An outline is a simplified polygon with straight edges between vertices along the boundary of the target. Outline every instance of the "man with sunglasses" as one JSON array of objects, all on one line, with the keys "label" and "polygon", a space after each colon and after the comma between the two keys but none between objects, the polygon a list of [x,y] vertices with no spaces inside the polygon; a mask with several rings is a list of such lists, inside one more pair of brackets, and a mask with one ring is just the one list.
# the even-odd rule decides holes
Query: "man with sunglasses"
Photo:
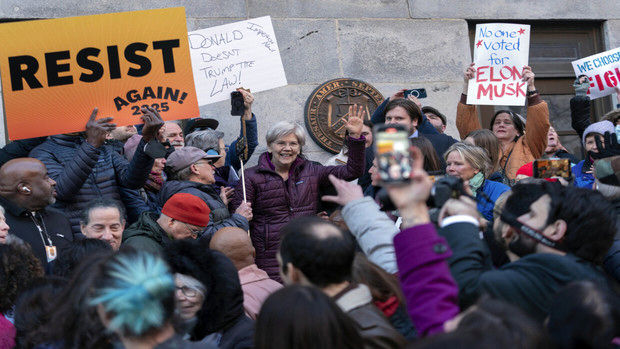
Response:
[{"label": "man with sunglasses", "polygon": [[209,207],[199,198],[191,194],[185,193],[180,193],[172,196],[167,200],[163,207],[160,216],[153,212],[145,212],[140,216],[139,220],[124,231],[121,246],[127,246],[157,254],[162,254],[167,244],[174,240],[189,239],[196,239],[202,233],[209,222]]},{"label": "man with sunglasses", "polygon": [[169,169],[172,176],[163,186],[160,191],[159,203],[163,204],[173,195],[177,193],[188,193],[200,198],[207,204],[210,210],[209,222],[205,230],[199,234],[199,237],[208,240],[218,230],[224,227],[237,227],[247,231],[249,227],[249,221],[253,218],[250,203],[244,203],[231,214],[228,208],[228,194],[224,191],[220,191],[214,186],[215,180],[213,163],[222,156],[212,149],[207,152],[195,147],[187,146],[176,150],[167,158],[166,165]]}]

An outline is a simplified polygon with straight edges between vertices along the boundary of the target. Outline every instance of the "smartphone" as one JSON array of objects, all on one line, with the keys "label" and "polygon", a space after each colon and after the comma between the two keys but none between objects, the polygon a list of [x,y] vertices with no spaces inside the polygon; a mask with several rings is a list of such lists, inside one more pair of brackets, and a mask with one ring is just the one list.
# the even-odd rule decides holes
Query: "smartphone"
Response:
[{"label": "smartphone", "polygon": [[415,97],[419,99],[422,98],[426,98],[427,96],[426,90],[423,88],[419,89],[410,89],[405,91],[404,93],[404,97],[405,99],[408,98],[409,95],[413,95]]},{"label": "smartphone", "polygon": [[412,169],[412,162],[409,149],[410,143],[407,130],[402,125],[384,125],[375,126],[375,154],[378,166],[378,171],[381,181],[388,183],[392,183],[405,182],[409,181]]},{"label": "smartphone", "polygon": [[569,159],[539,159],[534,161],[533,168],[533,173],[535,178],[543,178],[543,179],[556,177],[569,178],[572,176],[571,169],[571,165]]},{"label": "smartphone", "polygon": [[236,116],[234,115],[239,116],[243,115],[245,111],[244,100],[243,95],[238,91],[234,91],[232,92],[231,93],[231,115]]}]

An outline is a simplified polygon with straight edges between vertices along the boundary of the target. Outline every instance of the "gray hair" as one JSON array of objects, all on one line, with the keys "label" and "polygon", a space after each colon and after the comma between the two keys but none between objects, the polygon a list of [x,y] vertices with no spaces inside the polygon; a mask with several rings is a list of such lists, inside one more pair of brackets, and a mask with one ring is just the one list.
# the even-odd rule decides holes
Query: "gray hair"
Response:
[{"label": "gray hair", "polygon": [[267,146],[269,146],[278,139],[286,136],[293,133],[296,137],[300,145],[300,150],[305,145],[306,139],[306,133],[302,127],[295,123],[288,121],[280,121],[272,126],[267,132],[266,137]]},{"label": "gray hair", "polygon": [[455,151],[459,153],[466,162],[473,168],[478,170],[483,173],[484,177],[487,178],[491,173],[492,168],[490,159],[485,149],[477,146],[474,146],[460,142],[458,142],[449,147],[449,149],[445,152],[444,157],[446,161],[449,154]]},{"label": "gray hair", "polygon": [[219,140],[224,138],[224,133],[220,131],[214,130],[198,130],[193,132],[186,136],[185,145],[195,147],[204,150],[211,149],[216,149],[219,153]]},{"label": "gray hair", "polygon": [[192,175],[191,165],[180,170],[172,175],[173,179],[181,181],[188,181],[190,176]]}]

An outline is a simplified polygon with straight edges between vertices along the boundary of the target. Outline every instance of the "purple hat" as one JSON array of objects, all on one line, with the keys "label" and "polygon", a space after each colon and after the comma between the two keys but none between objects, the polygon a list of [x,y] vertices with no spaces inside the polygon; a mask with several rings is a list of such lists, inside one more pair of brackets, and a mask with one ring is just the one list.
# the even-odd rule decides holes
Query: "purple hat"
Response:
[{"label": "purple hat", "polygon": [[607,132],[611,133],[615,133],[615,127],[613,123],[609,121],[605,120],[606,121],[600,121],[592,124],[586,128],[583,134],[582,140],[584,147],[586,143],[586,138],[589,134],[594,133],[598,133],[602,135],[603,135]]}]

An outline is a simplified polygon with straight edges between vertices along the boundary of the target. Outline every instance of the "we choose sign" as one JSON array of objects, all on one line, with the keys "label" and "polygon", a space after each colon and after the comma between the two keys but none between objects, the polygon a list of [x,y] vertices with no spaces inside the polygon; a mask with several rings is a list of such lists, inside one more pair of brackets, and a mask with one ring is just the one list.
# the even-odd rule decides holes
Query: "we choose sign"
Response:
[{"label": "we choose sign", "polygon": [[114,122],[119,126],[142,123],[140,108],[147,105],[157,109],[165,120],[195,117],[199,116],[188,43],[184,7],[67,18],[0,24],[0,69],[8,133],[11,140],[82,131],[93,109],[98,106],[100,117],[114,117]]}]

